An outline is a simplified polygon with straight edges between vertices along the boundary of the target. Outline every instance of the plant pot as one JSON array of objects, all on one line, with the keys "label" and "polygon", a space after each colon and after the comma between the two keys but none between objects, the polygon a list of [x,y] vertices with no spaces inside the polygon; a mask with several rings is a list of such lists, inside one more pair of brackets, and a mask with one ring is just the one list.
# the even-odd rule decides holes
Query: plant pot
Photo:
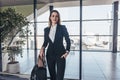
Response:
[{"label": "plant pot", "polygon": [[20,73],[20,71],[19,62],[17,61],[15,62],[9,62],[7,65],[7,72],[12,73]]}]

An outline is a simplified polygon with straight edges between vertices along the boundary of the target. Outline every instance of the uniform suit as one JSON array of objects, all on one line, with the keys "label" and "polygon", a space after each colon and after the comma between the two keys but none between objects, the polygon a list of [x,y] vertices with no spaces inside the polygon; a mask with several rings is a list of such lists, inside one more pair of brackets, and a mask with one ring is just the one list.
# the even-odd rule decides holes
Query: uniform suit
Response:
[{"label": "uniform suit", "polygon": [[[56,28],[56,30],[54,42],[52,42],[49,36],[50,28],[52,27],[48,27],[44,29],[44,42],[42,47],[46,48],[47,46],[46,56],[48,67],[50,75],[51,80],[63,80],[64,76],[65,68],[66,61],[65,58],[61,58],[61,56],[65,53],[67,52],[65,51],[70,51],[70,47],[71,45],[69,35],[67,30],[65,26],[63,25],[57,25]],[[66,44],[66,48],[63,44],[63,38],[65,38]]]}]

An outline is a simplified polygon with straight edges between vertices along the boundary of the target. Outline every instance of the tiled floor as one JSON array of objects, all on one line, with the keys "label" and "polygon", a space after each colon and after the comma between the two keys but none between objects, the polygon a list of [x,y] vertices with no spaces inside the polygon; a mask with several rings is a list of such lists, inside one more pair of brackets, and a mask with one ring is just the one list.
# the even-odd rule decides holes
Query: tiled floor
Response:
[{"label": "tiled floor", "polygon": [[114,54],[109,52],[88,52],[84,54],[83,55],[83,80],[120,80],[120,55],[119,53],[115,54],[117,53]]},{"label": "tiled floor", "polygon": [[[82,59],[82,80],[120,80],[120,53],[116,53],[104,52],[83,52],[82,55],[83,56]],[[71,52],[71,54],[69,54],[69,55],[66,60],[67,60],[66,65],[67,63],[66,67],[65,78],[67,78],[67,80],[79,80],[79,52],[77,51],[75,52]],[[30,74],[30,72],[32,68],[34,61],[34,57],[32,54],[26,57],[22,57],[24,58],[19,60],[20,61],[21,61],[20,63],[22,64],[21,69],[21,73]],[[23,59],[25,58],[26,58],[28,59]],[[24,61],[24,65],[23,63]]]},{"label": "tiled floor", "polygon": [[30,80],[27,78],[25,78],[25,75],[19,76],[21,75],[16,74],[12,74],[4,73],[0,72],[0,80]]}]

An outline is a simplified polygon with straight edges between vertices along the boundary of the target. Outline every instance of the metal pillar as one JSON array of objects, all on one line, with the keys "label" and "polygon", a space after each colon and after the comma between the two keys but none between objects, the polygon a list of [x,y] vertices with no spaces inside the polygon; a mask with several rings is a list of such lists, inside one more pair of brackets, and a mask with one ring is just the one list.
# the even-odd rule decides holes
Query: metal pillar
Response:
[{"label": "metal pillar", "polygon": [[53,10],[54,6],[52,5],[50,5],[49,8],[50,12]]},{"label": "metal pillar", "polygon": [[0,27],[0,72],[2,72],[2,52],[1,39],[1,33],[2,29]]},{"label": "metal pillar", "polygon": [[112,48],[112,52],[115,53],[117,52],[117,43],[118,29],[118,12],[119,2],[117,1],[116,0],[113,4],[113,41]]},{"label": "metal pillar", "polygon": [[37,0],[34,0],[34,56],[35,64],[37,64],[37,40],[36,36],[37,32],[37,23],[36,25],[37,19]]},{"label": "metal pillar", "polygon": [[80,0],[80,55],[79,60],[80,58],[79,63],[80,61],[79,67],[80,65],[79,74],[79,80],[82,80],[82,0]]}]

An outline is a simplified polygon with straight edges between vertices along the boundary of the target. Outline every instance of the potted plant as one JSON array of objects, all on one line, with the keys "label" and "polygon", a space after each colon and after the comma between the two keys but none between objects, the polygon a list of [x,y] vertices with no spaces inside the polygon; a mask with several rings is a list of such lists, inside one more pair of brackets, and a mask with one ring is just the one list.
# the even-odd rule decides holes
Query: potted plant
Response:
[{"label": "potted plant", "polygon": [[[22,57],[21,53],[22,55],[22,44],[24,44],[24,41],[26,41],[21,39],[26,37],[26,33],[27,35],[30,31],[25,29],[25,26],[29,24],[29,21],[25,18],[27,17],[25,17],[21,14],[16,12],[15,9],[9,8],[8,9],[2,10],[0,13],[0,19],[1,17],[0,22],[0,27],[2,28],[1,35],[1,40],[3,45],[4,43],[4,47],[2,48],[2,52],[7,53],[8,53],[8,60],[10,60],[10,63],[9,61],[7,65],[8,67],[7,66],[7,71],[11,73],[16,73],[20,71],[18,70],[14,70],[14,69],[18,69],[19,68],[19,64],[18,66],[14,66],[14,64],[18,64],[19,62],[15,60],[15,56],[20,54]],[[13,69],[15,72],[10,71],[11,69],[8,68],[9,67],[8,65],[11,64],[9,65],[13,64],[12,67]],[[19,40],[16,39],[16,35],[19,39]],[[13,43],[16,43],[16,44],[17,45],[13,45]],[[21,45],[17,44],[18,43],[21,43],[19,44]],[[13,68],[16,67],[18,68]]]},{"label": "potted plant", "polygon": [[9,56],[8,59],[10,62],[8,62],[7,67],[7,72],[12,73],[19,73],[20,72],[19,65],[19,61],[16,61],[15,57],[17,57],[15,56],[20,54],[21,58],[22,56],[22,48],[18,46],[10,46],[8,47],[7,48],[7,52],[9,53],[8,56]]}]

